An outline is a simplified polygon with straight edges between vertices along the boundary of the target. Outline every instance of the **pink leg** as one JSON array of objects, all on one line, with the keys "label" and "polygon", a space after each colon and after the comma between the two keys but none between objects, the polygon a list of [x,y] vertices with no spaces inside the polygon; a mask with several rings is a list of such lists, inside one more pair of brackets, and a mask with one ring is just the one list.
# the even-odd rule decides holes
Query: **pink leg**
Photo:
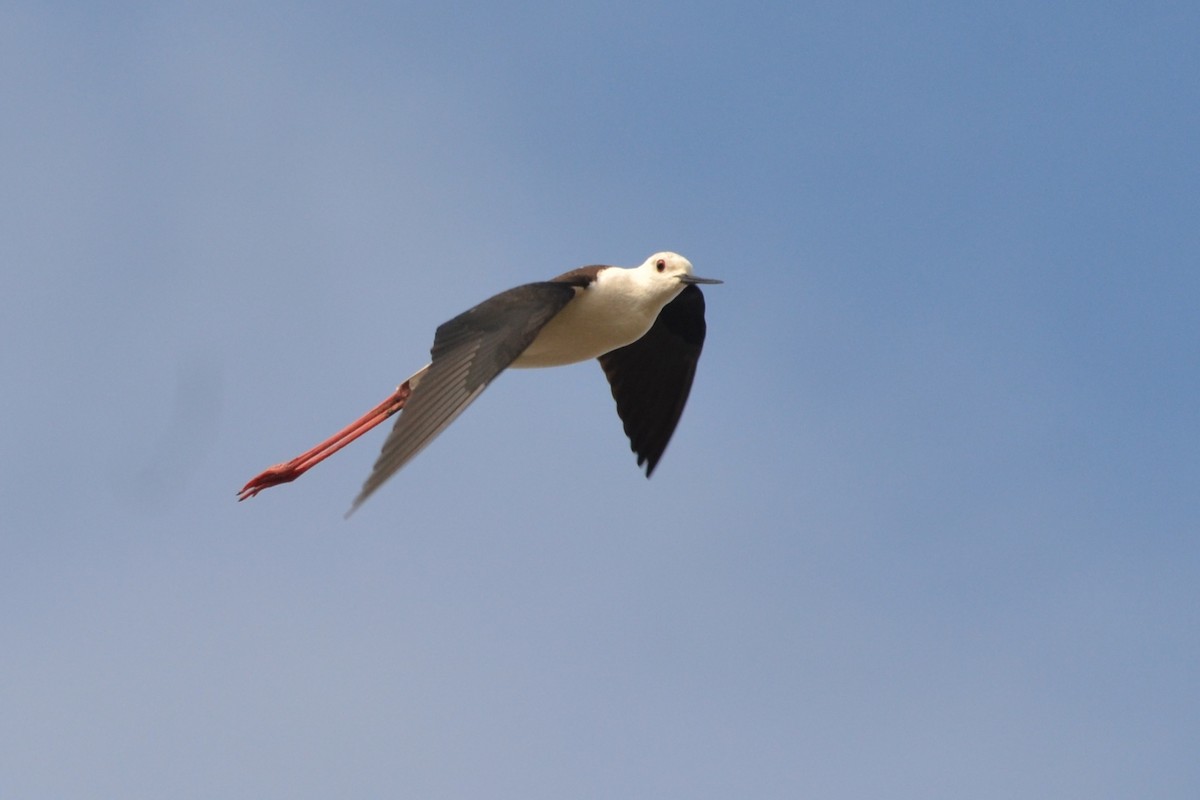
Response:
[{"label": "pink leg", "polygon": [[422,371],[399,386],[394,393],[383,402],[353,423],[308,451],[287,462],[274,465],[248,482],[238,493],[238,501],[252,497],[264,489],[292,481],[309,469],[393,415],[404,407],[411,393],[413,379],[418,378]]}]

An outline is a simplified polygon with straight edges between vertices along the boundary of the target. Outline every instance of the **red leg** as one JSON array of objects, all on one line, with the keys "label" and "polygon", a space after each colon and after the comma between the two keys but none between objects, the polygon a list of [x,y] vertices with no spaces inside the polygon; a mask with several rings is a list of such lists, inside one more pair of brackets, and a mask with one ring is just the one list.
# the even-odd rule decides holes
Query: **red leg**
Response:
[{"label": "red leg", "polygon": [[398,387],[390,397],[356,421],[320,444],[290,461],[274,465],[248,482],[238,493],[238,501],[252,497],[264,489],[294,480],[310,468],[331,455],[393,415],[404,407],[411,393],[413,376]]}]

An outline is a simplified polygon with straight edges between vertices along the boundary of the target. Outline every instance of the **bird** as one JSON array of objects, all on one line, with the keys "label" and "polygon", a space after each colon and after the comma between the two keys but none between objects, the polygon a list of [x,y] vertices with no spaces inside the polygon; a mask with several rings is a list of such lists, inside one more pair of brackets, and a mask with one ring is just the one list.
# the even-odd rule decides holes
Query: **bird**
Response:
[{"label": "bird", "polygon": [[239,502],[297,477],[395,414],[400,413],[347,516],[437,437],[507,368],[544,368],[597,359],[607,378],[620,420],[640,466],[650,478],[668,445],[686,403],[706,334],[705,301],[699,286],[723,281],[695,276],[691,262],[675,252],[657,252],[635,268],[595,265],[576,268],[547,281],[524,284],[492,296],[436,328],[430,362],[404,381],[386,400],[333,436],[292,460],[274,465],[249,481],[238,493]]}]

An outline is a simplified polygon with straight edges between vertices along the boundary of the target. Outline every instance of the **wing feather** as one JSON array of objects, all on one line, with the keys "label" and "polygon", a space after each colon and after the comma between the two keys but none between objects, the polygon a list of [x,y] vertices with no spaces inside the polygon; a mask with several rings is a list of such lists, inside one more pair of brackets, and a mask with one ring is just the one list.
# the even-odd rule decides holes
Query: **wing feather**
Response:
[{"label": "wing feather", "polygon": [[351,513],[388,479],[413,458],[462,413],[504,369],[508,367],[533,341],[544,325],[564,308],[576,294],[573,283],[548,281],[523,285],[494,296],[442,325],[437,330],[431,352],[431,364],[415,388],[407,405],[398,417],[367,480],[351,508]]},{"label": "wing feather", "polygon": [[626,434],[640,466],[645,464],[647,478],[651,475],[668,444],[678,423],[690,392],[706,333],[705,306],[702,292],[694,285],[689,285],[662,310],[652,328],[639,340],[599,357],[599,361],[606,375]]}]

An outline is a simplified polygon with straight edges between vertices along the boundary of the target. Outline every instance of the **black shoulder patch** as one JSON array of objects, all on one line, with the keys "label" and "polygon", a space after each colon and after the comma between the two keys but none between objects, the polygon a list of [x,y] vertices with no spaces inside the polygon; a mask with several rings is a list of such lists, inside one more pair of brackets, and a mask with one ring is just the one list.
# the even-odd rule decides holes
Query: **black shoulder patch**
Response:
[{"label": "black shoulder patch", "polygon": [[564,283],[581,288],[586,288],[596,280],[598,274],[603,270],[609,268],[605,265],[592,265],[577,268],[562,274],[552,279],[552,282],[559,283]]}]

